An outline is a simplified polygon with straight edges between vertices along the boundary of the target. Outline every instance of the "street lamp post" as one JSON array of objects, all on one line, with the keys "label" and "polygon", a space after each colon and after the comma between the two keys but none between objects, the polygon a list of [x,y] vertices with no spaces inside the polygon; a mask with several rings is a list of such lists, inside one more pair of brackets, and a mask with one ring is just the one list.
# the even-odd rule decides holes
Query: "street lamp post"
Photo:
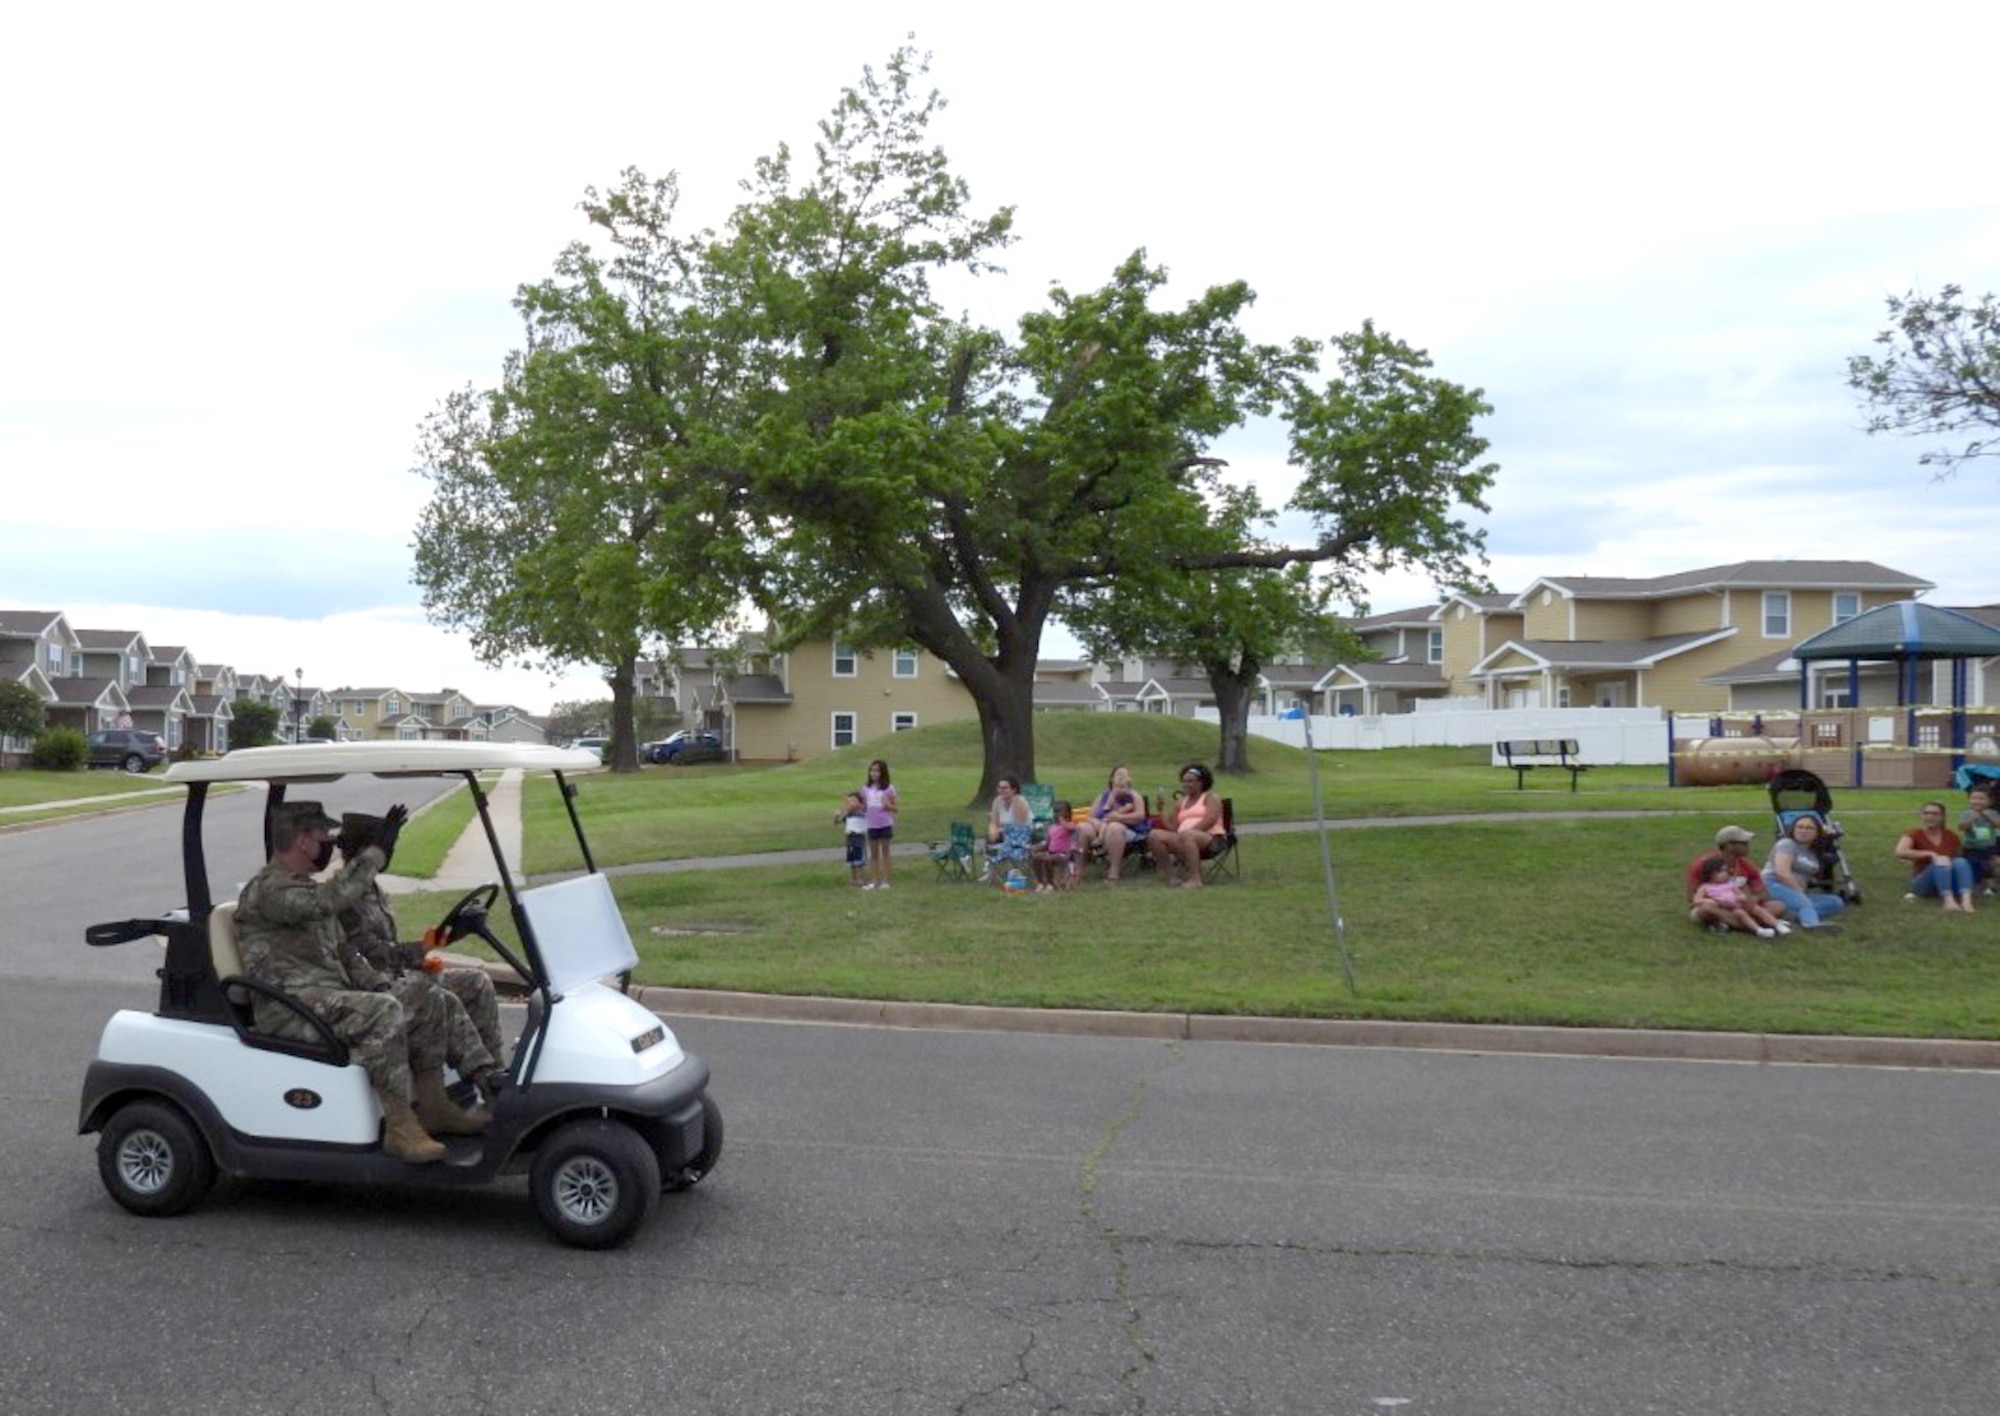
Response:
[{"label": "street lamp post", "polygon": [[303,719],[305,701],[303,697],[303,666],[295,668],[294,718],[294,744],[296,745],[302,741],[304,724]]}]

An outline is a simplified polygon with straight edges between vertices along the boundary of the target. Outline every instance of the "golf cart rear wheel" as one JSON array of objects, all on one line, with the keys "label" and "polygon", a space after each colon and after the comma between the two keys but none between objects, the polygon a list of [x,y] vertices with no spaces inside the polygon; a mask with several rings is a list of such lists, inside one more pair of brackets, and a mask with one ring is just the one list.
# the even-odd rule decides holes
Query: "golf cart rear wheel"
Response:
[{"label": "golf cart rear wheel", "polygon": [[573,1122],[557,1130],[539,1148],[531,1171],[530,1188],[539,1217],[558,1239],[579,1247],[595,1249],[614,1247],[629,1238],[651,1214],[661,1189],[659,1166],[651,1146],[631,1128],[618,1122],[595,1118]]},{"label": "golf cart rear wheel", "polygon": [[675,1191],[692,1188],[712,1171],[719,1159],[723,1147],[724,1129],[722,1114],[718,1106],[705,1091],[701,1096],[703,1129],[703,1141],[700,1151],[679,1169],[664,1174],[664,1190]]},{"label": "golf cart rear wheel", "polygon": [[215,1176],[214,1160],[198,1131],[177,1108],[165,1103],[148,1101],[129,1104],[115,1114],[100,1134],[97,1151],[100,1177],[113,1200],[137,1214],[160,1217],[178,1214],[200,1201],[211,1187]]}]

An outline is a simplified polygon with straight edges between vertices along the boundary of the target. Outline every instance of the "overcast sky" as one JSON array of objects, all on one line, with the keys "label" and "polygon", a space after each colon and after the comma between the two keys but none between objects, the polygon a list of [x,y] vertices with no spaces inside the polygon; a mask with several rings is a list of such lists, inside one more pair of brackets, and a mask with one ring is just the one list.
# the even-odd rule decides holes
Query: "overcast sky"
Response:
[{"label": "overcast sky", "polygon": [[[582,230],[575,201],[628,166],[680,173],[691,225],[720,222],[754,159],[784,141],[803,151],[839,93],[913,31],[950,106],[935,132],[982,207],[1015,205],[1019,240],[970,298],[975,318],[1009,325],[1054,283],[1093,289],[1137,246],[1171,271],[1177,298],[1240,277],[1259,291],[1253,333],[1329,337],[1366,319],[1433,354],[1440,375],[1486,390],[1498,477],[1487,526],[1493,581],[1514,590],[1540,574],[1645,575],[1762,556],[1869,559],[1937,581],[1939,604],[2000,602],[1991,470],[1935,484],[1913,441],[1864,437],[1843,369],[1882,325],[1885,295],[1952,284],[2000,289],[2000,203],[1992,189],[1991,59],[2000,11],[1965,5],[1328,5],[930,7],[909,5],[353,4],[337,8],[194,4],[38,6],[11,15],[0,79],[8,336],[0,344],[0,607],[65,610],[76,627],[135,629],[246,671],[467,693],[531,707],[603,691],[591,675],[490,669],[425,619],[409,578],[411,533],[428,485],[410,470],[417,423],[452,388],[491,384],[520,331],[509,299]],[[1262,427],[1218,448],[1240,474],[1283,496],[1282,438]],[[1375,586],[1374,610],[1422,602],[1428,587],[1407,580]]]}]

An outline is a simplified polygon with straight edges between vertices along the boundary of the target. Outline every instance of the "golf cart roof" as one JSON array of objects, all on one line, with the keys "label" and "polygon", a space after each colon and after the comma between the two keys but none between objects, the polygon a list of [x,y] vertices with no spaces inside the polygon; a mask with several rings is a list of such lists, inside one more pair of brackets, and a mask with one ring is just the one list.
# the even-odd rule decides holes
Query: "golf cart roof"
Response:
[{"label": "golf cart roof", "polygon": [[605,770],[597,752],[527,744],[386,740],[342,743],[311,742],[234,750],[219,758],[172,763],[164,780],[182,783],[266,781],[325,781],[352,774],[387,776],[431,775],[499,771],[511,768],[577,774]]}]

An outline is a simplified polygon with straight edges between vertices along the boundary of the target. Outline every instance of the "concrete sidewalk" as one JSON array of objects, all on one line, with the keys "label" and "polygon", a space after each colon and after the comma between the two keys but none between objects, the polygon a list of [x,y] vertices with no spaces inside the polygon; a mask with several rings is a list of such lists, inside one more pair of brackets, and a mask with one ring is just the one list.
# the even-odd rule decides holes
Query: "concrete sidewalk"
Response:
[{"label": "concrete sidewalk", "polygon": [[[435,876],[427,879],[386,874],[377,878],[387,893],[398,894],[429,890],[468,891],[497,880],[491,845],[477,813],[444,857]],[[508,870],[518,876],[523,850],[521,807],[523,773],[510,768],[487,793],[488,811]],[[426,808],[451,798],[451,793],[426,804]]]}]

